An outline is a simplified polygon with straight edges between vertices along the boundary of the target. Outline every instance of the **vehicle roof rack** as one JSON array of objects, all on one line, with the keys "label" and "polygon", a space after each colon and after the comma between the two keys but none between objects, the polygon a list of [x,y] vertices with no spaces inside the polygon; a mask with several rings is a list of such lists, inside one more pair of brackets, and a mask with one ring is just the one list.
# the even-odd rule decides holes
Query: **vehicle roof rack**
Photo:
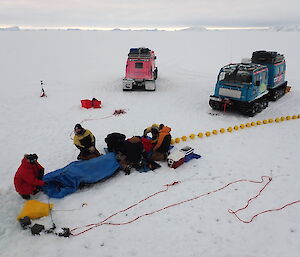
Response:
[{"label": "vehicle roof rack", "polygon": [[271,51],[259,50],[261,51],[256,51],[252,53],[252,57],[251,59],[253,63],[266,64],[271,64],[278,63],[284,61],[284,57],[283,55],[276,52]]},{"label": "vehicle roof rack", "polygon": [[151,51],[149,48],[144,48],[140,47],[142,48],[131,48],[128,55],[130,57],[150,57]]},{"label": "vehicle roof rack", "polygon": [[233,63],[228,65],[227,65],[223,67],[223,69],[228,70],[233,70],[238,69],[236,70],[242,71],[253,72],[253,71],[265,68],[266,67],[260,64],[254,63],[247,63],[249,64],[241,63]]}]

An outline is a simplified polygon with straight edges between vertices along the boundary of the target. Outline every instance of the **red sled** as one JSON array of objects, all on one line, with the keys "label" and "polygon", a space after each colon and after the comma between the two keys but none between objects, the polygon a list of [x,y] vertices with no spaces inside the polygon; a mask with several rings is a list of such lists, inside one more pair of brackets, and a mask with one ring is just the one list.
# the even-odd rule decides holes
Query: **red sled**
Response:
[{"label": "red sled", "polygon": [[91,100],[87,99],[81,100],[81,105],[82,107],[87,109],[94,108],[101,108],[101,101],[100,101],[95,98],[94,98]]},{"label": "red sled", "polygon": [[91,100],[85,99],[83,100],[81,100],[81,106],[84,108],[88,109],[92,108],[93,105]]},{"label": "red sled", "polygon": [[101,108],[101,107],[100,104],[101,106],[101,101],[100,101],[95,98],[93,98],[92,101],[92,107],[95,108]]}]

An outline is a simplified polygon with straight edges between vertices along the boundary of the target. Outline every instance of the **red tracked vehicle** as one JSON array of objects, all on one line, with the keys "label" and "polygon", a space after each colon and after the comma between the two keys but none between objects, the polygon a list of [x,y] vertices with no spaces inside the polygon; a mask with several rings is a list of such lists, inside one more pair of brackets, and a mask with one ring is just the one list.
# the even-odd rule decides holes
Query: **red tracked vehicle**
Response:
[{"label": "red tracked vehicle", "polygon": [[155,64],[156,57],[153,51],[147,48],[142,47],[138,48],[131,48],[128,54],[128,57],[126,65],[126,72],[125,77],[123,80],[123,91],[130,91],[138,89],[142,90],[151,91],[156,91],[156,86],[155,81],[157,78],[158,70]]}]

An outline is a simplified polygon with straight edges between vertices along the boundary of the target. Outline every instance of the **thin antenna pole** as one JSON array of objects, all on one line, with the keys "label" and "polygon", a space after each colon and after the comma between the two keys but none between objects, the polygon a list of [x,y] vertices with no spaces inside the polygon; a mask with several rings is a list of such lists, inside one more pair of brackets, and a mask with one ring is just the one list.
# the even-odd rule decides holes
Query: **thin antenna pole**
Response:
[{"label": "thin antenna pole", "polygon": [[43,87],[44,83],[41,79],[40,83],[42,91],[41,92],[40,97],[46,97],[47,96],[45,92]]}]

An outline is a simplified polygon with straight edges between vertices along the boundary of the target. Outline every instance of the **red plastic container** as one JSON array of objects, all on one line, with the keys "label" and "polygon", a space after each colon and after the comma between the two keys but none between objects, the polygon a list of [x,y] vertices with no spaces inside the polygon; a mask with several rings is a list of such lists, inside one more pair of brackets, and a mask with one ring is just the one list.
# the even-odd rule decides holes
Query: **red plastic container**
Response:
[{"label": "red plastic container", "polygon": [[101,101],[97,100],[98,99],[93,99],[92,102],[92,107],[95,108],[101,108],[101,107],[100,104],[101,106]]},{"label": "red plastic container", "polygon": [[175,151],[171,153],[167,158],[167,160],[168,166],[175,169],[180,166],[184,163],[185,154],[179,151]]},{"label": "red plastic container", "polygon": [[184,158],[179,159],[181,160],[175,161],[170,165],[170,167],[175,169],[180,166],[184,163]]},{"label": "red plastic container", "polygon": [[81,100],[81,103],[82,107],[88,109],[93,107],[92,101],[87,99],[83,99],[85,100]]}]

